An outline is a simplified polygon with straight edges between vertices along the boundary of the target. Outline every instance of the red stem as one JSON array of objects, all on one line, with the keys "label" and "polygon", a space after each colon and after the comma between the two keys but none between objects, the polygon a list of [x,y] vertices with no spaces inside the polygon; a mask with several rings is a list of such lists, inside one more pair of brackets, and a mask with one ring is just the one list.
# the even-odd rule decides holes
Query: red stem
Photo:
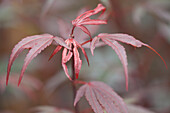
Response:
[{"label": "red stem", "polygon": [[73,32],[74,33],[75,26],[73,26],[71,31],[70,36],[72,38],[74,38]]},{"label": "red stem", "polygon": [[88,40],[82,43],[81,46],[87,44],[87,43],[92,41],[92,39]]},{"label": "red stem", "polygon": [[[76,85],[74,82],[75,82],[76,78],[75,78],[75,68],[74,68],[74,63],[76,62],[74,61],[74,52],[72,57],[72,81],[71,81],[71,84],[72,84],[72,90],[73,90],[73,99],[75,99],[76,96],[76,92],[77,92]],[[71,38],[74,38],[73,32],[74,33],[75,26],[73,26],[72,30],[71,30],[71,33],[70,36]],[[75,113],[79,113],[78,106],[77,105],[76,106],[74,106],[74,109],[75,109]],[[71,51],[73,52],[74,45],[73,44],[71,45]],[[74,101],[74,100],[73,101]]]}]

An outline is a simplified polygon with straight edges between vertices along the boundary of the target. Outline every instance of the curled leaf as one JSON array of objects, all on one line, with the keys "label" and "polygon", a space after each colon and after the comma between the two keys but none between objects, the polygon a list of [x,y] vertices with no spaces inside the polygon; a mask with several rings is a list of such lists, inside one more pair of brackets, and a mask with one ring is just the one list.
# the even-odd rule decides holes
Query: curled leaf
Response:
[{"label": "curled leaf", "polygon": [[98,17],[101,17],[105,11],[106,9],[102,4],[98,4],[98,5],[95,9],[87,11],[80,15],[74,20],[72,21],[72,25],[78,27],[84,32],[90,36],[91,39],[91,35],[88,29],[84,26],[82,25],[94,25],[107,24],[106,20],[94,19],[90,19],[90,16],[94,15],[100,12],[102,12],[100,16]]},{"label": "curled leaf", "polygon": [[67,53],[67,49],[65,47],[62,54],[62,65],[66,75],[71,81],[72,79],[69,74],[68,71],[68,69],[66,63],[70,60],[72,56],[72,52],[69,52],[68,56]]},{"label": "curled leaf", "polygon": [[64,48],[62,55],[62,65],[65,72],[65,73],[70,80],[72,80],[68,72],[68,69],[66,63],[70,60],[73,55],[74,55],[74,65],[76,77],[77,80],[81,67],[82,63],[82,60],[80,58],[79,53],[77,48],[80,47],[82,51],[85,56],[88,63],[89,64],[88,58],[84,49],[85,48],[82,48],[80,44],[73,39],[71,38],[69,39],[67,39],[66,42],[69,47],[73,46],[73,51],[71,51],[66,48]]},{"label": "curled leaf", "polygon": [[78,78],[78,77],[81,67],[82,63],[82,59],[81,61],[80,58],[79,53],[76,47],[73,48],[74,58],[74,65],[76,77],[77,80]]}]

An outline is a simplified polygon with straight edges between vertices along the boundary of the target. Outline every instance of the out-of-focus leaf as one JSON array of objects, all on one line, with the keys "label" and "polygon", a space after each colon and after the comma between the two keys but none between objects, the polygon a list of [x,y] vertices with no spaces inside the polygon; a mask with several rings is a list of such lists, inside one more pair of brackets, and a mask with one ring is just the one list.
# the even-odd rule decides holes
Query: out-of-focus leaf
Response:
[{"label": "out-of-focus leaf", "polygon": [[35,112],[33,113],[73,113],[73,112],[68,110],[62,109],[57,108],[52,106],[41,106],[31,109]]},{"label": "out-of-focus leaf", "polygon": [[133,11],[132,17],[135,24],[141,24],[142,17],[146,14],[146,12],[145,8],[140,6],[136,6]]},{"label": "out-of-focus leaf", "polygon": [[[148,1],[144,4],[140,4],[138,5],[134,8],[132,17],[134,22],[137,24],[140,24],[142,19],[143,19],[144,16],[148,14],[152,16],[153,18],[158,20],[162,22],[170,22],[170,14],[168,10],[169,5],[167,4],[169,3],[168,1],[166,5],[166,2],[158,2],[150,0]],[[166,0],[162,0],[160,1],[164,1]],[[163,3],[165,4],[163,5],[162,3]]]},{"label": "out-of-focus leaf", "polygon": [[159,5],[161,7],[169,7],[170,3],[169,0],[148,0],[147,3],[150,4],[155,5]]},{"label": "out-of-focus leaf", "polygon": [[66,39],[70,38],[69,35],[71,28],[71,24],[67,23],[65,20],[61,19],[57,19],[58,28],[59,30],[58,29],[60,36],[61,34],[62,38]]},{"label": "out-of-focus leaf", "polygon": [[143,107],[135,105],[127,105],[129,113],[155,113]]},{"label": "out-of-focus leaf", "polygon": [[106,7],[107,5],[107,10],[111,7],[110,2],[110,0],[100,0]]},{"label": "out-of-focus leaf", "polygon": [[55,2],[57,1],[55,0],[46,0],[46,1],[42,9],[41,15],[42,19],[47,13],[54,3]]},{"label": "out-of-focus leaf", "polygon": [[[9,80],[9,86],[16,88],[22,91],[29,97],[32,99],[35,99],[36,93],[35,95],[35,91],[39,90],[42,86],[42,82],[34,77],[33,77],[29,75],[25,75],[23,82],[22,86],[21,84],[19,88],[17,85],[18,78],[18,74],[14,73],[16,74],[12,74]],[[1,76],[0,77],[0,89],[2,92],[2,93],[4,92],[6,87],[6,82],[5,84],[6,80],[5,81],[6,77],[5,75]]]},{"label": "out-of-focus leaf", "polygon": [[60,72],[55,75],[48,80],[47,81],[44,88],[44,92],[48,95],[52,94],[63,82],[67,80],[68,79],[64,76],[62,75],[64,75],[63,71],[61,72]]},{"label": "out-of-focus leaf", "polygon": [[149,4],[148,4],[144,7],[148,10],[147,11],[154,15],[158,17],[158,19],[162,20],[160,21],[170,22],[170,13],[164,9],[160,7],[155,5],[156,6]]},{"label": "out-of-focus leaf", "polygon": [[158,28],[160,32],[170,44],[170,25],[163,23],[159,23],[158,26]]}]

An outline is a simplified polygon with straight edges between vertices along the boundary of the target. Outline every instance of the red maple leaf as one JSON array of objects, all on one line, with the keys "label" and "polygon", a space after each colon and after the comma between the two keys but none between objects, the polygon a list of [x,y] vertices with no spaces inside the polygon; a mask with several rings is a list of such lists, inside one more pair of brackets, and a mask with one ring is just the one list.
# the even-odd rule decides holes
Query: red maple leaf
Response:
[{"label": "red maple leaf", "polygon": [[[106,20],[101,19],[102,16],[106,9],[102,4],[98,4],[98,5],[95,9],[87,11],[78,16],[75,20],[72,21],[73,28],[72,29],[70,35],[67,33],[70,29],[68,24],[64,23],[62,20],[58,21],[60,27],[59,31],[63,38],[53,36],[49,34],[38,35],[26,37],[21,41],[13,48],[12,53],[9,60],[7,72],[6,84],[8,84],[9,75],[13,62],[24,49],[30,49],[25,59],[23,67],[19,78],[18,85],[20,84],[21,80],[26,69],[31,60],[35,57],[43,50],[47,47],[52,44],[53,41],[58,44],[56,48],[53,52],[49,59],[50,59],[59,51],[63,48],[62,57],[62,66],[64,70],[67,77],[73,82],[71,78],[66,64],[72,58],[74,62],[73,68],[72,68],[75,74],[75,78],[77,79],[82,65],[82,61],[79,54],[78,48],[81,49],[89,65],[89,61],[86,52],[82,46],[86,44],[87,48],[89,46],[91,51],[92,55],[95,48],[96,47],[102,46],[107,44],[116,52],[123,65],[126,81],[126,88],[128,91],[128,78],[127,57],[125,49],[119,42],[127,43],[135,47],[145,46],[149,48],[159,55],[165,64],[166,65],[164,60],[153,48],[129,35],[125,34],[112,34],[102,33],[92,39],[91,34],[89,30],[85,25],[94,25],[107,24]],[[123,101],[110,87],[105,84],[101,82],[93,82],[85,83],[78,91],[75,99],[74,106],[84,94],[95,113],[102,113],[105,111],[109,113],[127,113],[127,107]],[[90,36],[90,40],[79,39],[76,42],[76,38],[81,38],[79,37],[75,37],[74,31],[76,26],[79,28],[85,33]],[[101,12],[100,16],[96,19],[90,19],[90,17],[99,13]],[[87,45],[90,43],[91,46]],[[81,44],[79,43],[83,40]],[[64,38],[65,40],[61,39]],[[99,41],[102,40],[102,42]]]},{"label": "red maple leaf", "polygon": [[94,38],[93,39],[91,43],[91,47],[90,47],[92,55],[94,54],[93,52],[95,48],[96,44],[98,44],[100,39],[106,44],[110,46],[116,53],[119,57],[119,59],[120,59],[124,69],[126,81],[126,88],[128,91],[128,70],[127,65],[128,65],[127,61],[127,57],[126,52],[124,47],[117,42],[118,41],[128,44],[133,45],[131,46],[138,47],[145,46],[149,48],[155,52],[157,54],[158,54],[163,61],[166,66],[166,64],[164,60],[156,50],[155,50],[150,46],[136,39],[132,36],[126,34],[122,34],[120,33],[114,34],[100,33],[99,35]]},{"label": "red maple leaf", "polygon": [[92,38],[90,32],[84,25],[94,25],[107,24],[106,20],[96,19],[90,19],[90,16],[94,15],[100,12],[102,12],[100,16],[98,17],[101,17],[104,13],[106,9],[102,4],[98,4],[98,5],[95,9],[87,11],[80,15],[74,20],[72,21],[73,29],[76,27],[80,28],[81,30],[90,36],[90,38]]},{"label": "red maple leaf", "polygon": [[[87,61],[89,66],[89,61],[86,53],[84,49],[85,48],[82,48],[80,44],[75,40],[72,38],[70,38],[65,41],[68,47],[73,48],[72,51],[67,48],[64,48],[63,52],[62,53],[62,65],[65,72],[65,73],[70,80],[72,80],[68,72],[68,69],[66,63],[70,60],[73,55],[74,55],[74,66],[76,77],[77,80],[79,73],[79,72],[81,68],[82,63],[82,59],[81,61],[78,50],[78,46],[80,48],[85,56],[85,57]],[[55,50],[53,52],[49,59],[49,60],[60,50],[61,50],[62,47],[60,45],[58,46],[57,46]]]},{"label": "red maple leaf", "polygon": [[21,72],[20,77],[18,83],[18,87],[21,81],[25,71],[28,65],[34,57],[38,56],[37,55],[54,41],[55,43],[59,43],[58,44],[67,48],[70,49],[65,43],[63,39],[58,37],[55,37],[49,34],[42,34],[44,35],[39,35],[29,36],[20,41],[17,45],[13,48],[12,53],[9,60],[7,71],[6,86],[8,83],[9,76],[11,68],[11,67],[14,61],[18,56],[24,49],[29,49],[29,51],[24,61],[24,62]]},{"label": "red maple leaf", "polygon": [[92,82],[86,83],[85,85],[81,86],[77,92],[77,94],[74,103],[74,107],[83,95],[85,95],[85,96],[95,113],[104,113],[104,109],[107,113],[128,113],[127,107],[123,101],[124,100],[113,91],[111,87],[102,82],[94,81]]}]

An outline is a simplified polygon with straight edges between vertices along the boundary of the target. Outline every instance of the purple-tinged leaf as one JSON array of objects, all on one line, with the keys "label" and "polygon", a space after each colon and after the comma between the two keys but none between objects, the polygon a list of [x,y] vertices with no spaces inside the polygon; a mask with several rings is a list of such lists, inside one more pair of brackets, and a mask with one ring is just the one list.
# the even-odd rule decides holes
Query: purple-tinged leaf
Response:
[{"label": "purple-tinged leaf", "polygon": [[72,79],[69,74],[68,71],[68,69],[66,63],[70,60],[72,56],[72,52],[69,52],[68,56],[67,53],[67,48],[64,48],[62,55],[62,65],[65,73],[67,77],[71,80],[72,80]]},{"label": "purple-tinged leaf", "polygon": [[135,47],[138,47],[145,46],[152,50],[153,51],[161,58],[164,63],[167,69],[166,61],[165,63],[165,61],[159,53],[150,46],[134,38],[134,37],[127,34],[122,34],[120,33],[116,34],[112,34],[102,33],[98,35],[98,37],[103,38],[109,38],[110,40],[114,40],[119,41],[124,43],[129,44]]},{"label": "purple-tinged leaf", "polygon": [[60,45],[68,49],[72,49],[69,47],[68,47],[63,39],[59,37],[54,37],[54,41],[58,43]]},{"label": "purple-tinged leaf", "polygon": [[70,80],[72,81],[72,79],[69,74],[68,71],[67,65],[64,63],[62,63],[62,66],[66,75],[69,79]]},{"label": "purple-tinged leaf", "polygon": [[93,56],[94,56],[94,50],[96,46],[95,44],[99,42],[99,38],[98,37],[94,37],[96,38],[92,38],[94,39],[92,40],[90,49]]},{"label": "purple-tinged leaf", "polygon": [[89,19],[80,23],[82,24],[80,25],[96,25],[103,24],[107,24],[107,21],[105,20],[101,20],[97,19],[99,20],[95,19]]},{"label": "purple-tinged leaf", "polygon": [[63,63],[67,63],[71,58],[73,54],[70,50],[67,55],[64,57],[63,58]]},{"label": "purple-tinged leaf", "polygon": [[95,81],[90,84],[94,87],[95,93],[97,95],[97,99],[98,99],[102,106],[104,106],[104,107],[107,112],[108,113],[113,113],[114,110],[114,113],[128,113],[126,105],[121,97],[114,92],[111,87],[110,87],[102,82]]},{"label": "purple-tinged leaf", "polygon": [[100,12],[102,12],[100,16],[98,17],[102,16],[106,9],[102,4],[98,4],[98,5],[95,9],[91,10],[85,12],[79,16],[74,20],[72,21],[72,25],[76,27],[78,27],[82,30],[84,30],[82,31],[89,35],[92,40],[91,35],[88,29],[84,26],[82,25],[97,25],[104,24],[108,23],[104,20],[96,19],[90,19],[90,16],[94,15]]},{"label": "purple-tinged leaf", "polygon": [[106,9],[102,4],[98,4],[98,5],[95,9],[87,11],[76,18],[75,20],[80,20],[78,21],[82,20],[81,21],[86,19],[93,15],[94,15],[102,11],[101,15],[103,15],[103,13],[104,13]]},{"label": "purple-tinged leaf", "polygon": [[[77,41],[80,43],[82,43],[86,41],[88,41],[86,40],[90,38],[89,37],[86,33],[82,32],[84,33],[80,32],[81,29],[76,29],[74,33],[75,39]],[[98,30],[100,27],[101,26],[95,25],[90,25],[85,27],[90,31],[91,36],[95,35]],[[90,47],[90,46],[89,45],[89,47]]]},{"label": "purple-tinged leaf", "polygon": [[[58,37],[55,37],[49,34],[45,34],[41,35],[36,35],[27,37],[22,40],[13,48],[12,53],[9,60],[7,71],[6,86],[8,83],[9,75],[11,68],[12,65],[14,61],[18,56],[24,49],[29,49],[28,55],[27,53],[25,60],[24,61],[24,62],[21,72],[18,83],[18,87],[19,86],[25,71],[28,65],[34,57],[35,57],[43,50],[47,47],[54,41],[59,44],[59,45],[64,47],[68,49],[70,49],[62,38]],[[54,54],[58,51],[56,49],[53,54]],[[62,48],[57,48],[60,49]]]},{"label": "purple-tinged leaf", "polygon": [[91,86],[92,85],[87,85],[86,87],[85,96],[93,110],[94,110],[95,113],[103,113],[103,111],[102,107],[97,99],[97,98],[93,89]]},{"label": "purple-tinged leaf", "polygon": [[89,66],[89,60],[85,50],[79,43],[74,40],[75,44],[79,47],[80,47],[80,48],[82,51],[85,57],[88,64]]},{"label": "purple-tinged leaf", "polygon": [[98,5],[94,10],[94,11],[93,15],[99,13],[101,11],[102,12],[101,15],[103,15],[103,13],[104,13],[106,9],[102,4],[98,4]]},{"label": "purple-tinged leaf", "polygon": [[[101,47],[107,45],[103,42],[96,42],[95,45],[94,49],[91,51],[94,53],[94,50],[96,47]],[[90,48],[90,52],[92,47],[91,44],[92,43],[85,43],[87,44],[83,44],[82,47],[85,48]]]},{"label": "purple-tinged leaf", "polygon": [[62,38],[58,37],[54,37],[55,42],[59,43],[61,45],[58,45],[51,55],[49,59],[50,60],[56,53],[62,49],[62,46],[68,49],[72,49],[69,47],[68,46]]},{"label": "purple-tinged leaf", "polygon": [[77,92],[77,94],[74,103],[74,107],[76,104],[84,94],[85,96],[95,113],[104,113],[105,110],[108,113],[128,113],[127,107],[125,103],[124,103],[122,98],[115,93],[112,89],[112,88],[105,84],[101,82],[96,81],[90,82],[80,87],[80,88]]},{"label": "purple-tinged leaf", "polygon": [[12,65],[14,61],[18,56],[24,49],[30,49],[29,54],[28,52],[26,59],[25,57],[25,62],[21,73],[19,83],[17,84],[19,84],[25,70],[27,66],[33,58],[37,56],[37,54],[38,54],[44,49],[51,44],[53,40],[53,36],[49,34],[42,34],[44,35],[40,35],[30,36],[25,38],[21,41],[13,48],[12,53],[9,60],[7,71],[6,86],[8,83],[9,75],[11,68]]},{"label": "purple-tinged leaf", "polygon": [[74,56],[74,65],[76,77],[77,80],[78,78],[78,76],[81,68],[82,62],[82,60],[80,58],[79,53],[76,46],[75,48],[74,46],[73,50]]},{"label": "purple-tinged leaf", "polygon": [[80,26],[76,26],[78,27],[85,33],[88,35],[89,35],[89,36],[92,40],[91,33],[89,31],[85,26],[81,25]]},{"label": "purple-tinged leaf", "polygon": [[98,37],[93,38],[92,43],[90,48],[91,50],[92,56],[93,54],[93,52],[95,48],[95,43],[99,43],[99,39],[101,39],[103,42],[112,47],[112,49],[114,49],[117,54],[123,65],[124,70],[125,74],[126,84],[126,88],[128,91],[128,71],[127,64],[128,66],[126,53],[124,47],[120,45],[117,41],[123,42],[124,43],[129,44],[135,47],[138,47],[145,46],[152,50],[153,51],[161,58],[164,63],[167,69],[167,67],[166,62],[164,60],[156,50],[155,50],[150,46],[138,40],[137,40],[132,36],[126,34],[122,34],[118,33],[119,34],[112,34],[102,33],[97,36]]},{"label": "purple-tinged leaf", "polygon": [[81,86],[77,92],[76,97],[74,101],[74,106],[76,106],[77,102],[82,98],[85,93],[86,89],[86,85],[83,85],[82,88]]},{"label": "purple-tinged leaf", "polygon": [[[79,74],[80,68],[81,70],[82,60],[80,58],[79,53],[77,47],[79,47],[82,49],[83,53],[85,56],[87,60],[88,63],[88,59],[85,51],[84,48],[81,47],[81,45],[72,38],[66,40],[67,45],[71,48],[73,45],[73,51],[71,51],[66,48],[64,48],[62,55],[62,65],[65,72],[67,76],[70,80],[72,80],[68,72],[68,70],[66,64],[71,58],[73,55],[74,53],[74,65],[76,77],[77,80]],[[68,55],[67,53],[68,50]]]},{"label": "purple-tinged leaf", "polygon": [[121,60],[121,62],[123,65],[124,70],[125,74],[126,84],[126,90],[128,90],[128,73],[127,64],[128,66],[127,60],[127,56],[125,50],[125,48],[116,41],[110,41],[110,40],[105,38],[101,38],[103,42],[104,42],[108,45],[112,47],[113,51],[114,49],[117,55],[118,55],[120,60]]},{"label": "purple-tinged leaf", "polygon": [[23,68],[22,68],[19,80],[18,85],[19,86],[25,71],[28,65],[34,57],[35,57],[43,50],[52,43],[53,39],[52,41],[52,38],[49,38],[45,40],[44,38],[41,42],[42,43],[38,42],[38,44],[33,47],[32,48],[27,55],[24,61]]},{"label": "purple-tinged leaf", "polygon": [[124,43],[129,44],[135,47],[140,47],[145,43],[143,43],[140,41],[134,38],[134,37],[127,34],[120,34],[122,33],[112,34],[102,33],[98,35],[98,37],[109,38],[110,40],[114,40],[119,41]]}]

